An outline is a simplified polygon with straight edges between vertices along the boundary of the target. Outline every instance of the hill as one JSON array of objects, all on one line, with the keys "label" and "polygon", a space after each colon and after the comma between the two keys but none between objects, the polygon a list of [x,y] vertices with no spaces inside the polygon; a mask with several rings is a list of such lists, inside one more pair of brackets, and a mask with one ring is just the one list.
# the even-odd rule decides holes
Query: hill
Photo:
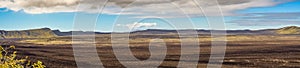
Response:
[{"label": "hill", "polygon": [[[276,31],[278,29],[267,29],[263,30],[226,30],[226,32],[227,35],[270,35],[277,34]],[[192,31],[190,30],[168,30],[152,29],[147,29],[149,30],[145,30],[132,32],[130,33],[137,34],[176,34],[180,32],[184,34],[187,33],[187,35],[189,31]],[[198,34],[202,34],[207,35],[211,34],[212,31],[217,32],[217,33],[224,32],[225,30],[195,30]]]},{"label": "hill", "polygon": [[[109,34],[111,33],[96,32],[92,32],[76,31],[62,32],[58,30],[52,30],[48,28],[43,28],[39,29],[24,30],[20,31],[10,31],[0,30],[0,36],[2,35],[6,38],[48,38],[58,36],[68,36],[72,35],[73,32],[83,34],[89,34],[93,33],[98,34]],[[285,27],[278,29],[273,29],[255,30],[226,30],[228,36],[229,35],[280,35],[285,34],[283,35],[290,34],[300,34],[300,27],[294,26],[287,26],[289,27]],[[185,33],[189,33],[187,32],[191,30],[173,30],[155,29],[149,29],[147,30],[143,30],[131,32],[129,33],[134,34],[139,34],[143,35],[154,34],[178,34],[179,31]],[[211,32],[212,31],[218,32],[219,31],[225,31],[223,30],[197,30],[195,31],[199,34],[208,34],[208,36]]]},{"label": "hill", "polygon": [[[226,30],[226,34],[229,35],[278,35],[295,34],[300,34],[300,27],[294,26],[287,26],[289,27],[285,27],[277,29],[271,29],[255,30]],[[189,29],[183,30],[174,30],[158,29],[149,29],[145,30],[142,30],[130,32],[132,34],[146,35],[153,34],[178,34],[180,32],[186,34],[184,33],[188,34],[190,30]],[[211,34],[211,31],[219,32],[223,31],[222,32],[225,30],[205,30],[197,29],[199,30],[194,30],[199,34],[203,34],[207,35]],[[58,30],[53,30],[54,33],[59,36],[66,36],[71,35],[73,34],[71,33],[76,31],[65,32],[61,32]],[[95,32],[95,34],[109,34],[111,33]],[[83,34],[87,32],[77,31],[75,32],[77,33],[81,33]]]},{"label": "hill", "polygon": [[[296,34],[300,34],[300,27],[294,26],[287,26],[289,27],[285,27],[277,29],[271,29],[255,30],[226,30],[226,34],[229,35],[285,35],[289,34],[287,35]],[[144,30],[132,32],[130,33],[139,34],[176,34],[180,31],[184,33],[184,31],[190,31],[188,30],[171,30],[155,29],[147,29],[149,30]],[[224,32],[224,30],[197,30],[195,31],[199,34],[211,34],[211,31],[218,32]]]},{"label": "hill", "polygon": [[300,27],[294,26],[291,26],[287,27],[281,28],[276,31],[278,34],[300,34]]},{"label": "hill", "polygon": [[74,33],[82,35],[85,35],[94,34],[92,33],[97,34],[111,34],[109,33],[99,32],[85,31],[72,31],[66,32],[62,32],[59,30],[52,30],[52,32],[58,36],[71,36],[73,32]]},{"label": "hill", "polygon": [[6,38],[47,38],[54,37],[57,35],[53,33],[51,29],[47,28],[42,28],[40,29],[32,29],[28,30],[14,31],[10,31],[0,30],[0,35]]}]

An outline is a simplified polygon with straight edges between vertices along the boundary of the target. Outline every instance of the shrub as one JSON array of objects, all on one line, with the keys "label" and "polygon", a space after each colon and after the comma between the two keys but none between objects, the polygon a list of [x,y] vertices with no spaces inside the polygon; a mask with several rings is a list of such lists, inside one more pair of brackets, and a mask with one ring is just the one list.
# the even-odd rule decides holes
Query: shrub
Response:
[{"label": "shrub", "polygon": [[0,48],[0,68],[44,68],[47,66],[43,65],[44,64],[40,61],[35,62],[37,63],[31,63],[29,59],[28,61],[28,57],[26,55],[25,59],[18,59],[16,58],[17,54],[16,56],[17,51],[14,51],[15,47],[16,46],[11,46],[8,48],[3,48],[1,45]]}]

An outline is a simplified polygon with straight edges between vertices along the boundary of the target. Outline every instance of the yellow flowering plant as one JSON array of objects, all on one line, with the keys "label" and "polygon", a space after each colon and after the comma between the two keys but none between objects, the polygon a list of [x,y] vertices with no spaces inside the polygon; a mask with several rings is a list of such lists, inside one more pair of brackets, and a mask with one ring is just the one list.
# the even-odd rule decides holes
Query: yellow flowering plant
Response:
[{"label": "yellow flowering plant", "polygon": [[17,51],[13,51],[14,48],[15,50],[15,46],[11,46],[8,48],[3,48],[1,45],[0,48],[0,68],[44,68],[47,66],[43,65],[44,64],[40,61],[35,62],[37,63],[31,63],[31,61],[27,59],[29,58],[26,55],[25,59],[18,59],[16,58],[17,54]]}]

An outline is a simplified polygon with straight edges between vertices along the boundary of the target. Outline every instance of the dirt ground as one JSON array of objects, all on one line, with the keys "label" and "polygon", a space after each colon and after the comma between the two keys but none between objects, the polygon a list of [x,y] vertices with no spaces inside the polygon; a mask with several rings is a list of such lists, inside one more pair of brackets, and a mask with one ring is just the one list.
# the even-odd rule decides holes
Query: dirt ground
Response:
[{"label": "dirt ground", "polygon": [[[264,40],[257,39],[237,41],[228,41],[227,46],[225,58],[223,64],[223,68],[300,68],[300,40],[294,38],[299,38],[299,36],[280,36],[283,38],[276,39],[269,37],[263,37],[270,39],[268,40],[264,39]],[[25,56],[29,56],[31,60],[40,60],[49,68],[77,68],[76,64],[74,60],[73,49],[71,44],[63,44],[43,45],[28,43],[14,43],[18,52],[18,56],[21,57]],[[121,63],[119,63],[114,54],[111,46],[106,46],[110,43],[97,42],[97,50],[100,58],[104,66],[108,68],[125,68]],[[180,50],[181,50],[179,42],[167,42],[167,55],[163,62],[160,66],[162,68],[175,68],[178,64],[180,56]],[[209,41],[200,42],[200,54],[198,62],[198,68],[205,68],[209,60],[211,45]],[[132,43],[132,45],[142,45],[138,46],[131,47],[131,50],[135,56],[137,58],[141,60],[145,60],[149,58],[150,54],[148,46],[149,42],[141,42],[137,43]],[[107,40],[107,38],[101,37],[97,37],[97,41],[103,40]],[[62,37],[64,38],[59,38],[60,40],[65,39],[70,39],[70,37]],[[252,38],[257,37],[255,36],[251,36]],[[171,36],[167,39],[172,38]]]}]

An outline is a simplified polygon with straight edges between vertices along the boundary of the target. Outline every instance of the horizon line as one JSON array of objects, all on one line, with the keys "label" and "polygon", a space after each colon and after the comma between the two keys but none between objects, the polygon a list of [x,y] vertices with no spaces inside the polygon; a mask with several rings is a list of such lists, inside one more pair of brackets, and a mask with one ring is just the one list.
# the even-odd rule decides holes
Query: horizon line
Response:
[{"label": "horizon line", "polygon": [[[128,31],[116,31],[119,32],[134,32],[139,31],[154,30],[177,30],[175,31],[182,30],[209,30],[207,31],[211,30],[215,30],[213,29],[202,29],[204,28],[200,29],[202,28],[192,29],[166,29],[156,28],[154,29],[146,29],[142,30]],[[41,28],[34,28],[19,30],[4,30],[0,29],[0,31],[24,31],[29,30],[44,29],[48,29],[53,30],[51,31],[57,30],[61,32],[72,32],[72,30],[65,31],[67,30],[54,29],[47,27],[43,27]],[[225,30],[225,31],[240,30],[247,30],[251,31],[266,30],[279,29],[287,27],[299,27],[300,29],[300,26],[298,26],[292,25],[294,26],[289,25],[287,26],[285,26],[277,28],[272,28],[258,29],[235,29]],[[114,32],[112,31],[100,31],[96,30],[94,31],[80,31],[83,32],[101,32],[105,33],[110,32]],[[216,31],[218,31],[217,29]]]}]

